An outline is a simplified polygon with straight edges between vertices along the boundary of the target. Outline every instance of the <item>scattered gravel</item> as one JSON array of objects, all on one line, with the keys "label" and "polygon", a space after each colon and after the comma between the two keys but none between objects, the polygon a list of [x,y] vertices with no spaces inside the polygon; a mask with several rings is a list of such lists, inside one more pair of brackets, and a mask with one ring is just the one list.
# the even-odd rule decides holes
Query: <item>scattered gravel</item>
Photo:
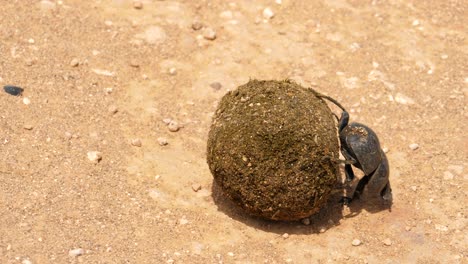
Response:
[{"label": "scattered gravel", "polygon": [[79,248],[75,249],[73,249],[69,251],[69,256],[71,257],[75,257],[83,255],[85,253],[83,249]]},{"label": "scattered gravel", "polygon": [[131,145],[133,146],[140,147],[142,146],[142,143],[140,139],[132,139],[131,141]]},{"label": "scattered gravel", "polygon": [[98,151],[89,151],[87,154],[88,159],[92,162],[96,164],[100,162],[102,159],[102,153]]},{"label": "scattered gravel", "polygon": [[413,143],[409,145],[409,148],[414,151],[415,149],[416,151],[419,147],[419,145],[415,143]]},{"label": "scattered gravel", "polygon": [[168,141],[167,139],[163,137],[159,137],[158,139],[157,137],[157,140],[159,144],[159,145],[163,146],[168,145]]},{"label": "scattered gravel", "polygon": [[354,246],[358,246],[362,244],[361,240],[357,239],[355,239],[352,241],[352,245]]},{"label": "scattered gravel", "polygon": [[208,40],[215,40],[217,36],[216,31],[210,27],[208,27],[203,30],[203,37]]}]

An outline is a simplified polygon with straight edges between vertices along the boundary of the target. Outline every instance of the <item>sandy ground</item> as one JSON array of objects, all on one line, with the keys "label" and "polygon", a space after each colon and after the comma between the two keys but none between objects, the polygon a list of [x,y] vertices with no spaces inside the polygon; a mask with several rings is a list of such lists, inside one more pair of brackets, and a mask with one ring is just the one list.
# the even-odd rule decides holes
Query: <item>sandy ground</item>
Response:
[{"label": "sandy ground", "polygon": [[[248,0],[226,1],[142,1],[141,7],[128,0],[1,1],[0,40],[0,85],[13,84],[24,88],[23,96],[15,97],[0,90],[0,263],[422,263],[467,263],[468,245],[467,226],[467,103],[468,97],[467,2],[462,0],[392,1],[325,0],[321,1],[252,1]],[[250,79],[290,79],[336,98],[350,110],[352,120],[367,124],[376,131],[389,158],[394,201],[392,210],[370,210],[366,201],[358,200],[349,208],[342,208],[333,196],[324,210],[310,218],[310,224],[271,222],[249,217],[225,200],[213,184],[205,159],[207,133],[218,101],[227,92]],[[96,164],[87,157],[89,151],[99,151],[103,158]],[[177,132],[171,132],[165,123],[170,118],[181,126]],[[419,144],[415,151],[409,144]],[[361,245],[351,245],[357,238]],[[158,144],[165,139],[169,145]]]}]

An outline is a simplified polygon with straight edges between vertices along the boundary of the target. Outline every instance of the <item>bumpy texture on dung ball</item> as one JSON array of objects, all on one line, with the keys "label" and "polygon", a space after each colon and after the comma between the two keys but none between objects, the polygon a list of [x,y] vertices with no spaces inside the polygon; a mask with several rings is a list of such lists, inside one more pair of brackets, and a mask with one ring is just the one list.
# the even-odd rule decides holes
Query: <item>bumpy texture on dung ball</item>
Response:
[{"label": "bumpy texture on dung ball", "polygon": [[207,158],[208,164],[216,182],[224,194],[250,214],[274,220],[298,220],[317,212],[325,203],[337,179],[338,168],[337,163],[339,148],[336,124],[332,113],[324,101],[316,96],[316,92],[302,87],[291,81],[264,81],[252,80],[223,96],[214,117],[208,137]]}]

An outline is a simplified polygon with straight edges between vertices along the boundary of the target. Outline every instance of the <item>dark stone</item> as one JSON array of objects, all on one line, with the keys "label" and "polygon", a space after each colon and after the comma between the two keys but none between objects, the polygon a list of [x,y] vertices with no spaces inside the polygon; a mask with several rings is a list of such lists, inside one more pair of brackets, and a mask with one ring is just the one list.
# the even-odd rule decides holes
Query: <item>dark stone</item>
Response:
[{"label": "dark stone", "polygon": [[9,85],[5,85],[4,87],[4,91],[9,94],[12,95],[16,96],[21,95],[24,90],[22,88],[15,86]]}]

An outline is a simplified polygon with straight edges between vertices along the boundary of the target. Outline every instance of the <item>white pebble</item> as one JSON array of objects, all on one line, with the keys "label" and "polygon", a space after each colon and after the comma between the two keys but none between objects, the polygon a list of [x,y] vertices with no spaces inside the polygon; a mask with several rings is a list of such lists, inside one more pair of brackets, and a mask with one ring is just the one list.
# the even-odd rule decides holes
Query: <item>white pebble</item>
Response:
[{"label": "white pebble", "polygon": [[29,105],[31,102],[29,98],[25,97],[24,99],[23,97],[23,102],[25,105]]},{"label": "white pebble", "polygon": [[412,23],[413,26],[417,26],[420,25],[420,21],[416,19],[416,21],[415,19]]},{"label": "white pebble", "polygon": [[462,173],[464,169],[464,167],[460,165],[450,165],[449,164],[448,169],[458,175],[462,174]]},{"label": "white pebble", "polygon": [[31,262],[29,259],[25,259],[20,263],[23,264],[32,264],[32,260]]},{"label": "white pebble", "polygon": [[177,69],[173,67],[171,67],[168,72],[170,75],[176,75],[177,73]]},{"label": "white pebble", "polygon": [[352,241],[352,245],[354,246],[358,246],[362,244],[362,243],[359,239],[355,239]]},{"label": "white pebble", "polygon": [[35,40],[31,38],[27,41],[31,44],[34,44],[35,42]]},{"label": "white pebble", "polygon": [[270,19],[274,17],[275,15],[275,14],[271,8],[269,7],[268,7],[264,9],[263,12],[263,17],[266,19]]},{"label": "white pebble", "polygon": [[157,140],[159,144],[159,145],[163,146],[168,145],[168,141],[167,139],[163,137],[159,137],[158,139],[157,137]]},{"label": "white pebble", "polygon": [[141,1],[137,0],[136,0],[134,1],[133,2],[133,7],[136,9],[142,9],[143,7],[143,3]]},{"label": "white pebble", "polygon": [[88,159],[92,162],[95,163],[97,163],[101,161],[102,157],[102,153],[98,151],[89,151],[87,154]]},{"label": "white pebble", "polygon": [[168,128],[170,132],[177,132],[180,128],[179,124],[177,124],[179,123],[175,121],[171,121],[168,125]]},{"label": "white pebble", "polygon": [[383,147],[382,150],[384,153],[388,153],[389,151],[389,149],[387,147]]},{"label": "white pebble", "polygon": [[435,224],[435,229],[440,231],[444,232],[448,231],[448,227],[443,225],[437,224]]},{"label": "white pebble", "polygon": [[227,255],[231,257],[234,257],[234,253],[232,252],[228,252]]},{"label": "white pebble", "polygon": [[232,19],[233,18],[233,14],[232,12],[228,10],[229,11],[225,11],[221,12],[219,16],[220,16],[220,18],[228,19]]},{"label": "white pebble", "polygon": [[191,185],[193,191],[196,192],[197,192],[202,189],[202,186],[200,184],[196,183],[194,183],[193,185],[192,183],[192,187]]},{"label": "white pebble", "polygon": [[417,186],[414,186],[414,185],[410,187],[411,190],[415,192],[417,191]]},{"label": "white pebble", "polygon": [[392,244],[392,241],[388,238],[387,238],[382,241],[384,245],[389,246],[393,245]]},{"label": "white pebble", "polygon": [[108,109],[109,113],[114,114],[118,112],[118,107],[114,105],[110,105]]},{"label": "white pebble", "polygon": [[395,102],[406,105],[410,105],[415,104],[415,101],[411,98],[403,94],[399,93],[397,93],[394,98]]},{"label": "white pebble", "polygon": [[142,143],[140,139],[132,139],[131,141],[131,145],[133,146],[140,147],[142,146]]},{"label": "white pebble", "polygon": [[79,248],[75,249],[73,249],[69,251],[69,256],[71,257],[75,257],[83,255],[85,253],[83,249]]},{"label": "white pebble", "polygon": [[275,3],[281,5],[282,4],[282,0],[275,0]]},{"label": "white pebble", "polygon": [[113,88],[111,87],[106,87],[108,88],[104,88],[104,92],[107,94],[111,94],[113,92]]},{"label": "white pebble", "polygon": [[179,219],[179,224],[181,225],[185,225],[189,223],[189,222],[186,218],[183,218]]},{"label": "white pebble", "polygon": [[310,219],[309,218],[305,218],[301,220],[302,224],[306,225],[310,225]]},{"label": "white pebble", "polygon": [[75,67],[77,67],[79,64],[80,63],[78,59],[77,58],[73,58],[70,62],[70,66]]},{"label": "white pebble", "polygon": [[454,175],[450,172],[449,171],[445,171],[443,177],[444,180],[450,180],[454,179]]},{"label": "white pebble", "polygon": [[289,238],[289,234],[287,233],[285,233],[281,236],[285,239]]},{"label": "white pebble", "polygon": [[217,36],[216,31],[213,29],[209,27],[208,27],[203,30],[203,37],[208,40],[215,40]]},{"label": "white pebble", "polygon": [[412,150],[417,150],[419,147],[419,145],[415,143],[413,143],[409,145],[409,148]]}]

